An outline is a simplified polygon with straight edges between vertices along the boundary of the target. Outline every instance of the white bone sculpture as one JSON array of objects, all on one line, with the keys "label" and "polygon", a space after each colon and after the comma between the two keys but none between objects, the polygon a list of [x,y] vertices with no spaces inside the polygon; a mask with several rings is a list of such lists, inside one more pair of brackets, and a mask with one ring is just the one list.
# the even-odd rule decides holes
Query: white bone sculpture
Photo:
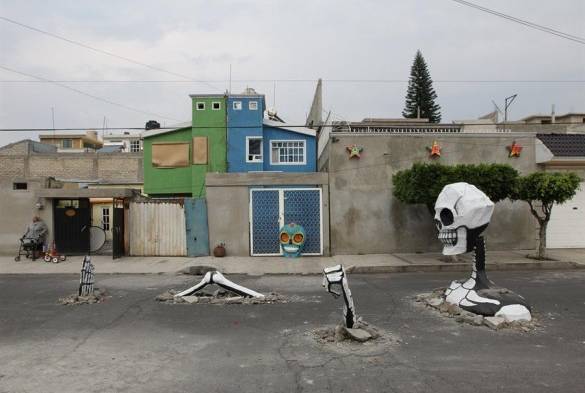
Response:
[{"label": "white bone sculpture", "polygon": [[[348,284],[346,273],[342,265],[336,265],[324,269],[323,287],[336,298],[342,296],[344,301],[343,310],[344,323],[347,328],[352,328],[357,321],[357,317],[353,300]],[[339,286],[339,291],[334,289],[335,286]]]},{"label": "white bone sculpture", "polygon": [[88,296],[94,293],[95,270],[94,266],[91,261],[91,257],[89,255],[84,257],[82,264],[82,267],[80,275],[80,282],[78,292],[78,296]]},{"label": "white bone sculpture", "polygon": [[234,283],[226,278],[219,271],[210,271],[205,274],[203,278],[198,284],[175,295],[173,297],[191,296],[208,285],[215,284],[225,289],[244,297],[252,297],[262,299],[266,297],[262,294],[242,286]]},{"label": "white bone sculpture", "polygon": [[485,316],[503,316],[507,321],[522,320],[531,320],[530,308],[523,297],[503,288],[497,288],[494,283],[489,280],[485,271],[485,241],[481,234],[489,224],[494,208],[494,203],[481,191],[473,185],[464,182],[450,184],[444,187],[436,200],[435,209],[435,223],[439,232],[438,237],[443,244],[443,255],[454,255],[474,251],[473,270],[470,278],[465,281],[453,281],[445,293],[447,303],[454,304],[468,311]]}]

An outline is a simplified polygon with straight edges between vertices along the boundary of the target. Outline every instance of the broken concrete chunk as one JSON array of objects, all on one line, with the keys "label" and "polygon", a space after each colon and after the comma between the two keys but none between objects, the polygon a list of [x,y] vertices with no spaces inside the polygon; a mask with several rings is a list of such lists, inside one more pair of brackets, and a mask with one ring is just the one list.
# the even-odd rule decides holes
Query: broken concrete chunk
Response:
[{"label": "broken concrete chunk", "polygon": [[497,317],[493,316],[495,317],[485,317],[484,320],[484,324],[494,330],[497,330],[505,326],[506,320],[501,317]]},{"label": "broken concrete chunk", "polygon": [[199,298],[196,296],[183,296],[182,299],[186,302],[190,304],[197,303],[199,302]]},{"label": "broken concrete chunk", "polygon": [[369,340],[372,339],[372,335],[370,333],[363,329],[357,328],[346,328],[345,330],[351,339],[360,342],[364,342]]},{"label": "broken concrete chunk", "polygon": [[444,299],[438,297],[434,297],[427,300],[427,304],[431,306],[436,308],[440,306],[440,305],[444,303]]}]

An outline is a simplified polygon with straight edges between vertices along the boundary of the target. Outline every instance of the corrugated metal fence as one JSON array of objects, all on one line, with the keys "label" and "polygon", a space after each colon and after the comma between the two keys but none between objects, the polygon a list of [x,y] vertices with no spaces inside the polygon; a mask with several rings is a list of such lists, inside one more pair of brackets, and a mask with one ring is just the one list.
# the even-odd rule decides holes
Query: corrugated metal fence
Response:
[{"label": "corrugated metal fence", "polygon": [[187,256],[186,237],[186,231],[184,205],[178,201],[157,201],[155,202],[131,202],[129,212],[129,249],[130,255],[137,256]]}]

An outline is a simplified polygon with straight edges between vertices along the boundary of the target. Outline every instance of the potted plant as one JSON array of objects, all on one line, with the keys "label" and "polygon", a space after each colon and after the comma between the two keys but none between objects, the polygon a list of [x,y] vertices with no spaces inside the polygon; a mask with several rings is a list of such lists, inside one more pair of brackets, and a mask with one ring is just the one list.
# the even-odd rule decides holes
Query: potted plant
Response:
[{"label": "potted plant", "polygon": [[224,257],[226,254],[225,242],[220,242],[214,249],[213,251],[213,255],[216,257]]}]

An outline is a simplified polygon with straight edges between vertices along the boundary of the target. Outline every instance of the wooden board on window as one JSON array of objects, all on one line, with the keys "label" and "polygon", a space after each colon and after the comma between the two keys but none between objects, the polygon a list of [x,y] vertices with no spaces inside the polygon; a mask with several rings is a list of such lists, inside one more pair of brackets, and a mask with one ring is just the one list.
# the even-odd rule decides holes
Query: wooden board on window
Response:
[{"label": "wooden board on window", "polygon": [[193,155],[192,160],[193,164],[208,164],[208,138],[204,136],[202,137],[193,137]]},{"label": "wooden board on window", "polygon": [[152,166],[160,168],[166,168],[185,167],[189,166],[189,143],[181,142],[167,142],[163,143],[152,143]]}]

